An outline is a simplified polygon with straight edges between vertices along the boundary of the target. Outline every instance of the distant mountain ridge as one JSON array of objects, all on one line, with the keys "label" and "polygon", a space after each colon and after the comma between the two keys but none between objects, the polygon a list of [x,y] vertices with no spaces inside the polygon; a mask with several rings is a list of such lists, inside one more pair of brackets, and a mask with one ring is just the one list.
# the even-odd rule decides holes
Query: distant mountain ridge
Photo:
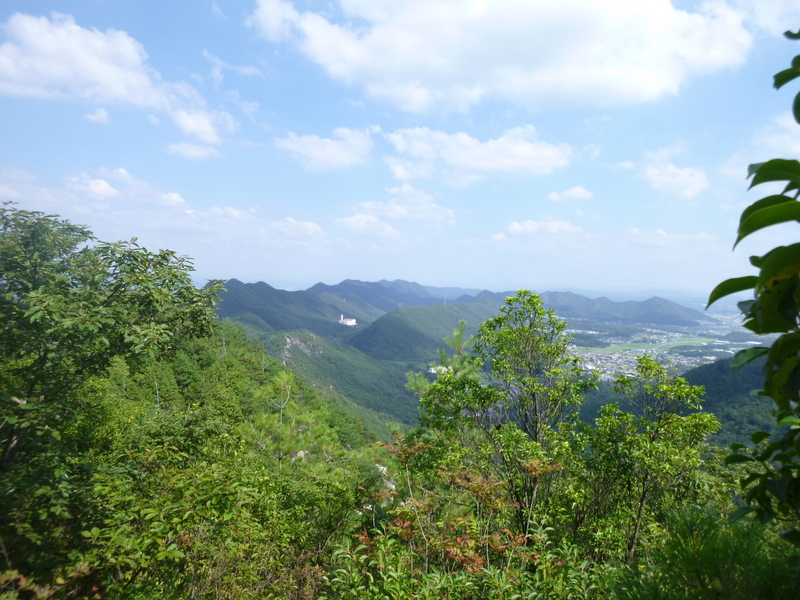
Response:
[{"label": "distant mountain ridge", "polygon": [[[494,305],[496,310],[513,292],[493,292],[462,288],[438,288],[401,280],[370,282],[346,280],[334,285],[318,283],[304,291],[290,291],[279,290],[263,282],[248,285],[232,278],[227,284],[219,312],[224,317],[250,312],[275,330],[307,329],[323,335],[337,331],[328,325],[332,322],[338,327],[339,316],[355,318],[362,323],[370,323],[399,308],[414,306],[428,306],[441,303],[477,303]],[[583,319],[601,322],[620,322],[676,326],[688,326],[715,320],[701,312],[659,297],[654,297],[644,301],[616,302],[604,297],[592,299],[570,292],[544,292],[540,294],[546,307],[554,309],[563,319]]]},{"label": "distant mountain ridge", "polygon": [[[370,282],[346,280],[334,285],[319,283],[306,290],[292,291],[279,290],[263,282],[246,283],[233,279],[228,281],[217,309],[218,315],[241,323],[252,336],[258,338],[278,357],[324,388],[332,388],[367,409],[394,416],[404,423],[414,424],[418,399],[404,387],[404,371],[424,369],[436,356],[437,351],[462,319],[467,321],[467,334],[475,334],[482,322],[498,313],[505,300],[516,292],[494,292],[463,288],[438,288],[401,280]],[[644,301],[615,302],[605,298],[592,299],[569,292],[547,292],[540,294],[546,307],[555,309],[558,315],[567,320],[646,324],[656,326],[689,326],[713,319],[697,311],[658,297]],[[341,317],[358,320],[354,328],[340,323]]]},{"label": "distant mountain ridge", "polygon": [[[659,297],[654,297],[644,301],[632,301],[616,302],[604,297],[593,299],[570,292],[544,292],[539,294],[545,306],[550,309],[554,309],[559,317],[567,320],[572,319],[589,320],[599,322],[614,322],[648,324],[667,326],[690,326],[706,322],[715,322],[715,319],[699,311]],[[462,298],[458,301],[467,301],[489,303],[503,302],[505,298],[514,294],[514,292],[496,293],[483,291],[471,299]]]}]

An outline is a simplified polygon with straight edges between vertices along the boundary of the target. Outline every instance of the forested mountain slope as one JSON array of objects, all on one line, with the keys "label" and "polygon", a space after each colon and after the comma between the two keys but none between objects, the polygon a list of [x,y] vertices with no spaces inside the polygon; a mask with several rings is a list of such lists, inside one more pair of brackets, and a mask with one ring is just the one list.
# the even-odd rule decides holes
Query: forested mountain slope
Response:
[{"label": "forested mountain slope", "polygon": [[[593,299],[569,292],[541,292],[540,296],[547,308],[554,309],[562,319],[578,319],[602,322],[636,323],[669,326],[689,326],[707,322],[714,322],[713,318],[698,311],[659,297],[654,297],[644,301],[634,301],[616,302],[604,297]],[[491,303],[500,303],[514,292],[495,293],[489,292],[482,292],[470,300],[474,302]],[[462,297],[461,301],[471,301]]]},{"label": "forested mountain slope", "polygon": [[451,334],[461,320],[467,321],[467,333],[471,335],[476,333],[481,323],[496,314],[500,304],[454,302],[423,307],[406,307],[400,308],[382,317],[355,334],[348,343],[371,357],[387,360],[408,361],[427,363],[434,359],[439,349],[444,347],[442,339]]},{"label": "forested mountain slope", "polygon": [[267,333],[260,338],[271,355],[278,357],[284,364],[308,380],[314,382],[322,388],[335,390],[359,406],[378,414],[372,418],[412,425],[417,423],[419,401],[405,386],[406,380],[405,373],[410,370],[419,370],[425,367],[425,363],[376,359],[347,344],[327,339],[305,330]]},{"label": "forested mountain slope", "polygon": [[231,318],[244,324],[250,329],[263,332],[276,330],[280,331],[305,329],[324,336],[333,337],[348,332],[338,323],[340,316],[338,309],[315,294],[305,291],[287,291],[274,288],[263,282],[248,285],[233,278],[225,283],[225,290],[216,309],[220,318]]}]

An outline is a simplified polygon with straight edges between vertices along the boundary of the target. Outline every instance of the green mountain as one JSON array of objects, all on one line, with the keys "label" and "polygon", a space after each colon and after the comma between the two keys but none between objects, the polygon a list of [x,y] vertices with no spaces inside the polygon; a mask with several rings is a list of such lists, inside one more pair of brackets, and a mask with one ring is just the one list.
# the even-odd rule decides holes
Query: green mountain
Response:
[{"label": "green mountain", "polygon": [[456,287],[443,287],[427,286],[401,280],[388,281],[381,279],[378,283],[392,289],[413,291],[414,294],[424,297],[425,295],[444,300],[455,300],[462,296],[468,296],[472,297],[483,291],[479,289],[471,289]]},{"label": "green mountain", "polygon": [[332,388],[362,407],[383,415],[384,420],[396,420],[407,425],[415,425],[418,414],[418,401],[415,395],[405,388],[405,373],[410,370],[421,370],[425,363],[376,359],[347,344],[326,339],[309,331],[308,330],[274,332],[261,337],[271,355],[279,357],[283,363],[305,379],[315,382],[323,388]]},{"label": "green mountain", "polygon": [[761,430],[773,432],[777,431],[772,413],[773,403],[770,398],[758,395],[757,391],[763,388],[765,359],[751,362],[734,371],[731,367],[732,358],[728,358],[694,368],[684,374],[684,378],[692,385],[702,385],[705,389],[703,409],[716,415],[722,423],[722,429],[715,437],[715,442],[726,447],[735,442],[746,443],[753,432]]},{"label": "green mountain", "polygon": [[[603,322],[634,323],[667,326],[691,326],[716,320],[698,311],[659,297],[654,297],[644,301],[636,301],[616,302],[604,297],[593,299],[569,292],[544,292],[540,295],[546,307],[555,310],[559,317],[566,319],[576,319]],[[490,303],[502,303],[506,297],[513,295],[513,292],[496,293],[482,292],[473,298],[471,302]],[[459,301],[470,301],[461,297]]]},{"label": "green mountain", "polygon": [[354,280],[346,280],[336,285],[328,285],[319,283],[311,287],[307,291],[318,296],[326,301],[339,307],[345,311],[349,311],[356,318],[370,321],[399,307],[425,305],[441,302],[440,298],[433,296],[418,284],[401,282],[408,285],[392,285],[399,282],[389,282],[385,285],[379,282],[365,282]]},{"label": "green mountain", "polygon": [[436,357],[438,350],[444,346],[443,339],[451,334],[461,320],[467,320],[467,334],[474,335],[483,321],[496,315],[500,307],[500,303],[459,303],[438,304],[424,307],[406,307],[400,308],[384,316],[372,323],[349,339],[349,344],[369,356],[377,359],[409,361],[428,363]]},{"label": "green mountain", "polygon": [[269,331],[287,331],[301,329],[306,329],[322,336],[337,339],[351,333],[348,328],[339,323],[341,313],[337,307],[308,291],[285,291],[274,288],[263,282],[252,284],[246,284],[232,278],[225,285],[225,291],[217,308],[217,313],[220,318],[229,318],[243,324],[250,333],[256,335]]}]

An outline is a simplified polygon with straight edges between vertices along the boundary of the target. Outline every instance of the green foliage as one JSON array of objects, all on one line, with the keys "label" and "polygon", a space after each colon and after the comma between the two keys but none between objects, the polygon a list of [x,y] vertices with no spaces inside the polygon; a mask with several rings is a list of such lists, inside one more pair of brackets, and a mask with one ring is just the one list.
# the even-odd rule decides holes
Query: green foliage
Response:
[{"label": "green foliage", "polygon": [[718,420],[708,413],[688,411],[698,408],[702,389],[688,384],[681,378],[670,377],[664,366],[647,357],[639,357],[635,374],[616,378],[616,389],[626,397],[632,413],[624,412],[613,403],[603,408],[594,429],[587,430],[578,438],[586,453],[584,468],[587,484],[579,496],[577,525],[579,538],[595,546],[597,553],[624,558],[628,564],[633,563],[643,538],[655,532],[669,510],[691,499],[709,501],[702,493],[703,479],[701,471],[708,448],[705,441],[719,426]]},{"label": "green foliage", "polygon": [[795,599],[800,581],[800,568],[791,565],[786,547],[780,547],[764,528],[758,524],[741,522],[730,525],[716,513],[703,511],[695,506],[675,511],[670,517],[663,544],[653,550],[653,560],[651,566],[622,571],[615,585],[612,597],[622,600],[639,600],[643,598],[654,600],[696,600],[721,598],[730,600],[769,599]]},{"label": "green foliage", "polygon": [[401,360],[424,363],[440,349],[442,339],[453,331],[463,319],[469,324],[465,331],[466,335],[477,333],[477,324],[496,314],[500,300],[489,303],[471,302],[470,303],[458,302],[425,306],[410,306],[399,308],[383,316],[352,337],[348,342],[369,356],[379,359],[396,361]]},{"label": "green foliage", "polygon": [[[49,435],[4,477],[0,508],[5,517],[0,523],[6,565],[25,577],[7,575],[6,590],[24,591],[24,585],[61,580],[65,583],[52,586],[53,595],[90,594],[93,588],[104,597],[127,598],[317,598],[329,545],[358,526],[361,491],[372,494],[383,485],[374,450],[362,446],[371,439],[356,420],[334,410],[230,323],[223,323],[216,337],[186,342],[166,360],[137,362],[134,368],[116,359],[105,379],[92,379],[61,426],[61,440],[55,443]],[[277,441],[253,436],[253,424],[282,421],[294,429],[279,431],[288,437]],[[285,456],[281,470],[273,452],[278,444],[303,451]],[[362,448],[347,449],[344,440]]]},{"label": "green foliage", "polygon": [[[757,275],[728,280],[719,284],[711,294],[709,304],[728,294],[753,288],[755,299],[738,304],[745,318],[745,327],[758,334],[781,334],[770,348],[750,349],[740,353],[738,363],[742,364],[762,356],[767,356],[763,394],[773,400],[776,406],[776,420],[779,425],[788,425],[790,429],[771,442],[769,432],[754,433],[749,444],[734,444],[731,449],[742,451],[727,458],[728,464],[753,463],[760,466],[741,481],[747,506],[735,513],[735,517],[753,511],[763,523],[776,518],[785,522],[787,527],[782,536],[800,549],[800,310],[800,243],[774,248],[761,257],[750,257],[751,264],[759,270]],[[751,187],[770,182],[786,182],[782,194],[769,196],[758,201],[743,211],[739,225],[736,243],[755,232],[777,224],[800,220],[800,163],[796,160],[774,159],[750,166]],[[799,56],[794,58],[791,68],[775,75],[775,87],[779,88],[798,76]],[[794,103],[794,118],[800,123],[800,93]],[[787,37],[797,40],[798,35],[787,32]]]},{"label": "green foliage", "polygon": [[156,354],[170,347],[179,336],[207,335],[215,325],[212,310],[219,284],[197,290],[190,281],[191,261],[168,251],[150,253],[131,242],[126,243],[85,245],[95,240],[86,229],[41,213],[21,211],[5,203],[0,210],[0,312],[4,326],[0,333],[1,381],[6,393],[27,398],[66,393],[107,368],[113,356],[146,353]]},{"label": "green foliage", "polygon": [[[536,533],[539,551],[526,553],[524,563],[497,565],[482,565],[468,561],[458,568],[428,567],[403,537],[403,523],[381,531],[374,531],[372,536],[362,533],[355,544],[349,543],[339,546],[334,553],[334,571],[325,578],[327,590],[320,600],[405,600],[411,598],[422,600],[520,600],[525,599],[548,600],[575,600],[602,597],[611,579],[609,570],[595,567],[580,559],[576,549],[555,546],[547,540],[552,528],[538,527]],[[451,556],[462,557],[469,541],[461,537],[449,540],[447,548]],[[536,571],[526,568],[534,565]]]},{"label": "green foliage", "polygon": [[571,338],[565,331],[566,323],[557,317],[554,310],[547,310],[538,296],[522,289],[514,296],[507,299],[499,314],[483,323],[475,342],[475,356],[491,365],[488,379],[491,385],[503,392],[508,400],[499,409],[505,418],[515,420],[531,441],[540,444],[544,442],[545,432],[559,426],[570,409],[582,403],[584,393],[594,386],[594,382],[583,377],[579,359],[569,354],[568,349]]},{"label": "green foliage", "polygon": [[355,530],[364,517],[358,512],[364,495],[376,493],[383,485],[378,450],[367,446],[375,437],[362,423],[328,399],[321,398],[231,323],[218,325],[212,311],[215,287],[198,290],[191,285],[188,261],[166,252],[152,254],[132,244],[94,244],[88,231],[61,220],[4,206],[0,251],[3,319],[11,325],[0,332],[1,427],[5,452],[0,490],[0,598],[286,598],[309,600],[318,596],[331,543]]}]

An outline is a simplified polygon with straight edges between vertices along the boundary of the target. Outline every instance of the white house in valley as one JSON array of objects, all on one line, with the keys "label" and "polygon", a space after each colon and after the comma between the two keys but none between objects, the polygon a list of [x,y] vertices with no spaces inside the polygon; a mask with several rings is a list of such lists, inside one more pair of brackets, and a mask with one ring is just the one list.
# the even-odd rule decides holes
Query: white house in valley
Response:
[{"label": "white house in valley", "polygon": [[356,326],[357,322],[355,318],[345,318],[343,314],[342,313],[339,323],[348,326]]}]

